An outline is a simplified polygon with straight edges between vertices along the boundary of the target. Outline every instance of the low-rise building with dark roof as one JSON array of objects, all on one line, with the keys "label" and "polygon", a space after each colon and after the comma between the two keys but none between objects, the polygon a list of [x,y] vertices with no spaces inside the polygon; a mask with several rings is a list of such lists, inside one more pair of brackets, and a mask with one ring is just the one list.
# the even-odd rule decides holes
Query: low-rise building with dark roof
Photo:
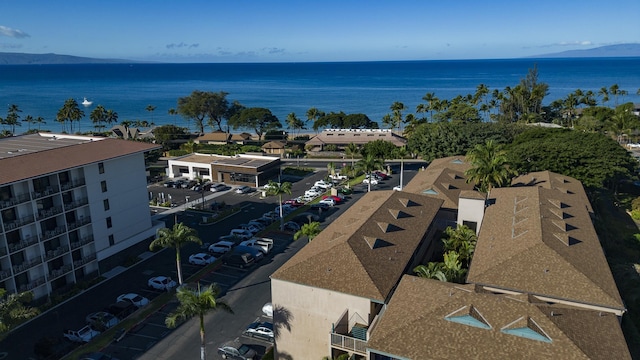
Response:
[{"label": "low-rise building with dark roof", "polygon": [[251,135],[247,133],[232,134],[232,133],[221,131],[216,131],[209,133],[205,133],[201,135],[194,139],[194,142],[198,144],[215,144],[222,145],[232,143],[243,144],[251,139]]},{"label": "low-rise building with dark roof", "polygon": [[354,341],[354,351],[361,356],[366,356],[366,342],[367,334],[378,319],[401,277],[429,256],[432,249],[435,229],[430,225],[443,201],[418,195],[391,191],[377,191],[368,193],[359,201],[348,209],[271,276],[272,300],[276,306],[283,306],[288,315],[291,332],[282,331],[277,340],[279,350],[294,358],[316,358],[320,354],[328,354],[330,348],[348,341]]},{"label": "low-rise building with dark roof", "polygon": [[545,302],[525,294],[497,294],[472,284],[463,285],[405,275],[402,279],[367,343],[370,359],[542,359],[631,359],[617,316],[610,313],[603,313]]},{"label": "low-rise building with dark roof", "polygon": [[154,237],[157,229],[165,226],[163,222],[153,222],[150,216],[144,158],[144,153],[161,147],[152,144],[109,138],[42,133],[0,139],[0,213],[0,287],[12,292],[32,291],[38,299],[71,287],[79,281],[91,279],[122,263],[122,251]]},{"label": "low-rise building with dark roof", "polygon": [[205,180],[210,180],[214,182],[223,182],[230,185],[244,185],[257,187],[267,183],[269,179],[276,177],[280,172],[280,157],[243,154],[239,154],[234,156],[225,156],[221,155],[193,153],[168,160],[167,176],[170,178],[185,178],[190,179],[201,178]]},{"label": "low-rise building with dark roof", "polygon": [[[494,188],[487,194],[476,192],[463,174],[469,167],[463,156],[435,160],[400,192],[390,195],[380,192],[368,193],[272,275],[272,300],[282,331],[276,341],[280,358],[317,358],[348,353],[352,358],[377,360],[404,359],[494,358],[630,359],[630,354],[620,327],[620,318],[625,309],[591,221],[593,212],[581,183],[575,179],[546,171],[524,175],[514,179],[510,188]],[[478,240],[466,284],[443,283],[410,275],[416,263],[427,263],[442,226],[458,224],[475,225]],[[410,210],[393,207],[400,198],[417,205]]]},{"label": "low-rise building with dark roof", "polygon": [[325,129],[319,134],[315,136],[306,142],[305,146],[312,146],[312,151],[320,151],[327,145],[334,145],[343,150],[348,144],[353,143],[357,145],[363,145],[376,140],[381,140],[388,141],[399,147],[406,146],[407,140],[403,137],[395,133],[389,129]]}]

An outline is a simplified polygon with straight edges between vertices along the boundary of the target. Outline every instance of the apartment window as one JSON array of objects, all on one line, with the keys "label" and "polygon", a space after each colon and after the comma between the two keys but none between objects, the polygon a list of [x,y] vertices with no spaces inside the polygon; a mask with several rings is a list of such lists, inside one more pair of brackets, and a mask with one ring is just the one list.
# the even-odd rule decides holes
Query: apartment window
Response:
[{"label": "apartment window", "polygon": [[106,220],[107,228],[111,228],[112,226],[112,221],[111,217],[107,217]]},{"label": "apartment window", "polygon": [[107,190],[107,185],[106,181],[102,180],[104,181],[101,181],[101,186],[102,192],[106,192]]},{"label": "apartment window", "polygon": [[111,246],[115,245],[115,242],[114,235],[112,234],[108,236],[109,244]]},{"label": "apartment window", "polygon": [[104,199],[103,202],[105,212],[106,210],[107,212],[110,208],[109,200],[108,199]]},{"label": "apartment window", "polygon": [[104,169],[104,163],[100,162],[99,164],[98,162],[98,166],[99,174],[104,174],[105,170]]}]

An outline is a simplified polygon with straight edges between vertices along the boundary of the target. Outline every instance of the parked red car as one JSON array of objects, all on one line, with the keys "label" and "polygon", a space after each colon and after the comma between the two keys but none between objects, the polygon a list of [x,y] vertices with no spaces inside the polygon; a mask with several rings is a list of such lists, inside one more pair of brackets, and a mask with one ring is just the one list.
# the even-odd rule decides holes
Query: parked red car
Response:
[{"label": "parked red car", "polygon": [[323,201],[325,199],[333,199],[336,204],[340,203],[344,200],[343,199],[337,196],[331,195],[326,195],[322,197]]},{"label": "parked red car", "polygon": [[304,204],[304,203],[299,201],[296,199],[291,199],[283,201],[283,205],[285,204],[297,207],[305,205]]}]

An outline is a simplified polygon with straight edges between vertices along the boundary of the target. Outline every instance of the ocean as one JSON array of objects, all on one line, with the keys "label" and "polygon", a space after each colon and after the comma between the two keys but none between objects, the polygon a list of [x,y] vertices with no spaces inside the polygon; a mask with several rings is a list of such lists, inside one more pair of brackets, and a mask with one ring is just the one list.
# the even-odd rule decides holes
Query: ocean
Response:
[{"label": "ocean", "polygon": [[[288,114],[294,112],[300,119],[306,119],[306,111],[313,106],[325,112],[363,113],[378,124],[393,102],[400,101],[413,112],[426,93],[432,92],[440,99],[450,99],[458,95],[473,94],[479,84],[485,84],[491,90],[516,86],[535,65],[538,70],[538,81],[549,84],[549,92],[544,101],[545,105],[565,97],[576,89],[597,91],[601,88],[616,84],[629,94],[618,99],[618,103],[630,101],[640,103],[640,58],[590,58],[421,61],[303,63],[185,64],[151,64],[143,63],[121,64],[43,65],[0,65],[0,117],[5,117],[7,105],[16,104],[22,111],[21,116],[43,117],[46,123],[39,128],[57,132],[62,131],[61,125],[55,122],[56,113],[68,98],[75,98],[80,104],[84,97],[93,102],[90,107],[82,107],[86,115],[81,121],[80,132],[94,129],[88,115],[99,104],[118,113],[119,121],[145,120],[159,125],[172,124],[186,127],[190,124],[179,116],[169,115],[169,109],[177,108],[177,99],[188,95],[195,90],[218,92],[227,92],[229,102],[236,100],[246,107],[264,107],[269,109],[284,123]],[[19,133],[29,129],[26,123],[15,130]],[[150,105],[157,107],[151,113],[145,109]],[[613,96],[607,105],[613,106]]]}]

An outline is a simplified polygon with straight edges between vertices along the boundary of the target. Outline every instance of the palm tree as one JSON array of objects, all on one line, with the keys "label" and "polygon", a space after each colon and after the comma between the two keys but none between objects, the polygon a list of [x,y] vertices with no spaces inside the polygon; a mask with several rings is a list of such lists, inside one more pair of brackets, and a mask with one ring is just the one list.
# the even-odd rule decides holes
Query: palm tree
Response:
[{"label": "palm tree", "polygon": [[282,198],[282,194],[291,194],[292,190],[292,185],[290,182],[278,183],[270,180],[268,184],[268,188],[266,192],[266,196],[279,196],[279,202],[280,230],[283,230],[283,217]]},{"label": "palm tree", "polygon": [[65,102],[63,106],[59,110],[56,117],[56,121],[63,123],[63,130],[64,132],[66,122],[68,121],[70,125],[70,132],[73,132],[73,121],[79,121],[85,115],[83,110],[79,106],[76,100],[72,98],[68,98]]},{"label": "palm tree", "polygon": [[414,268],[413,271],[417,276],[425,278],[434,279],[444,282],[448,281],[447,280],[446,276],[443,270],[443,264],[436,262],[430,262],[426,265],[419,265]]},{"label": "palm tree", "polygon": [[297,240],[302,236],[306,236],[310,242],[312,240],[323,230],[320,227],[320,223],[315,221],[313,222],[303,224],[301,228],[294,235],[293,240]]},{"label": "palm tree", "polygon": [[443,271],[448,281],[459,283],[463,283],[465,276],[467,272],[467,269],[463,268],[462,264],[460,260],[460,256],[457,252],[453,251],[449,251],[444,254]]},{"label": "palm tree", "polygon": [[110,125],[114,123],[117,123],[118,117],[118,113],[111,109],[106,111],[105,119],[106,123]]},{"label": "palm tree", "polygon": [[515,175],[515,171],[509,168],[508,166],[506,153],[499,144],[494,143],[493,140],[489,140],[484,144],[477,144],[467,155],[467,160],[472,166],[464,173],[467,177],[467,182],[475,182],[478,189],[482,192],[488,192],[494,187],[499,187],[508,184],[512,176]]},{"label": "palm tree", "polygon": [[171,313],[166,317],[165,322],[166,326],[170,328],[175,328],[178,322],[183,321],[198,315],[199,320],[201,347],[201,360],[206,360],[206,354],[205,330],[204,317],[208,312],[218,310],[223,310],[233,314],[233,311],[227,303],[217,299],[221,290],[214,284],[206,286],[202,290],[199,283],[197,290],[192,290],[185,287],[178,288],[176,295],[180,305]]},{"label": "palm tree", "polygon": [[460,255],[460,260],[468,267],[474,252],[477,240],[477,236],[475,232],[465,225],[459,225],[455,228],[448,226],[445,230],[445,236],[443,239],[444,252],[455,251]]},{"label": "palm tree", "polygon": [[[324,116],[326,114],[314,107],[311,108],[306,111],[307,121],[314,123],[320,118]],[[317,133],[317,128],[316,131]]]},{"label": "palm tree", "polygon": [[94,123],[94,127],[97,131],[104,128],[106,126],[102,124],[107,121],[106,120],[106,109],[101,105],[97,105],[92,111],[89,116],[89,117],[92,121]]},{"label": "palm tree", "polygon": [[427,103],[426,111],[427,109],[430,113],[430,121],[433,122],[433,109],[434,111],[437,107],[437,103],[440,101],[439,100],[435,95],[436,94],[432,92],[430,93],[426,93],[422,98],[423,101],[424,99]]},{"label": "palm tree", "polygon": [[32,130],[31,129],[31,125],[35,123],[35,119],[31,115],[27,115],[22,121],[28,124],[28,131]]},{"label": "palm tree", "polygon": [[361,171],[365,172],[368,176],[369,180],[368,185],[368,192],[372,191],[371,190],[371,178],[372,180],[371,174],[374,170],[378,170],[383,167],[383,163],[381,159],[375,157],[370,154],[367,154],[360,160],[356,163],[356,167]]},{"label": "palm tree", "polygon": [[11,132],[14,136],[15,134],[15,127],[17,126],[21,126],[19,113],[22,112],[16,104],[10,104],[9,107],[8,111],[7,116],[4,120],[4,124],[9,125],[11,128]]},{"label": "palm tree", "polygon": [[41,125],[46,123],[45,119],[43,117],[39,116],[34,120],[38,125],[38,132],[40,129]]},{"label": "palm tree", "polygon": [[602,97],[602,105],[604,106],[609,100],[609,93],[607,87],[603,87],[598,91],[598,95]]},{"label": "palm tree", "polygon": [[295,140],[296,135],[296,131],[297,129],[299,133],[299,130],[304,129],[304,123],[298,118],[294,112],[292,112],[287,115],[286,124],[287,122],[287,127],[293,131],[294,138]]},{"label": "palm tree", "polygon": [[395,157],[400,159],[401,164],[400,175],[400,189],[402,189],[404,185],[403,184],[403,176],[404,168],[403,163],[404,165],[404,159],[408,154],[407,149],[406,151],[406,146],[402,146],[395,149],[394,150],[394,155]]},{"label": "palm tree", "polygon": [[156,108],[156,106],[152,106],[150,103],[145,109],[146,109],[146,111],[150,112],[151,116],[151,120],[153,123],[153,112]]},{"label": "palm tree", "polygon": [[152,251],[158,247],[167,248],[173,247],[176,251],[176,262],[179,285],[183,284],[181,264],[180,248],[190,242],[192,242],[201,245],[202,243],[195,230],[181,223],[177,223],[177,219],[172,229],[164,228],[158,229],[155,240],[150,243],[149,248]]},{"label": "palm tree", "polygon": [[40,313],[38,308],[31,307],[27,305],[33,300],[33,293],[31,292],[12,293],[5,297],[6,293],[5,289],[0,288],[0,298],[3,298],[0,302],[0,334],[4,334],[23,321],[34,317]]}]

